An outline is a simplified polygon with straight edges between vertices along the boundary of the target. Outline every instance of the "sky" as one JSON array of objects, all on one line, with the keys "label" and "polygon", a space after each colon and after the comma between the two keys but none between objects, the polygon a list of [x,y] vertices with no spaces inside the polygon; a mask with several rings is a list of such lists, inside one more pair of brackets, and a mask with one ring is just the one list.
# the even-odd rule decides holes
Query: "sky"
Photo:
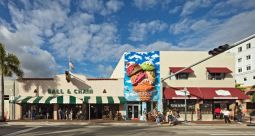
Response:
[{"label": "sky", "polygon": [[232,44],[255,33],[255,0],[125,0],[123,1],[117,0],[19,0],[0,0],[0,42],[4,44],[8,53],[13,53],[18,56],[21,62],[21,66],[25,74],[24,77],[52,77],[57,74],[63,74],[68,68],[68,58],[70,58],[75,67],[73,73],[82,74],[88,77],[108,78],[111,74],[124,52],[137,51],[159,51],[182,50],[188,51],[193,50],[206,51],[225,43]]}]

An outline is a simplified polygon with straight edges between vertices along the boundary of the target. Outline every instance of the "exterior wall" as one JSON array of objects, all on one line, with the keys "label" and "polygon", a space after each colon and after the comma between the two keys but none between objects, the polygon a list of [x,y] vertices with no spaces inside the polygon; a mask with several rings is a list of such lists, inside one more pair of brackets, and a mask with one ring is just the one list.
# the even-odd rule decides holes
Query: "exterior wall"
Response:
[{"label": "exterior wall", "polygon": [[123,80],[124,76],[124,56],[123,54],[119,61],[113,72],[111,76],[111,78],[122,78]]},{"label": "exterior wall", "polygon": [[[170,86],[177,87],[234,87],[235,85],[234,79],[233,77],[233,73],[232,73],[223,80],[207,80],[207,71],[206,67],[226,67],[230,69],[232,71],[234,71],[234,54],[230,53],[225,53],[217,56],[196,66],[192,67],[193,72],[194,70],[194,75],[190,76],[189,76],[188,80],[172,80],[176,78],[172,76],[171,80],[168,79],[164,81]],[[160,64],[161,78],[165,78],[165,77],[169,76],[170,72],[169,67],[186,67],[199,61],[209,56],[207,52],[197,51],[161,51],[160,54]]]},{"label": "exterior wall", "polygon": [[[66,82],[65,75],[58,75],[53,79],[55,80],[27,80],[19,81],[17,87],[18,85],[18,94],[22,96],[49,96],[53,95],[48,93],[48,89],[63,89],[64,94],[60,94],[63,95],[70,95],[75,96],[79,98],[83,98],[85,95],[88,96],[124,96],[124,92],[123,79],[109,80],[87,80],[85,76],[78,75],[76,76],[83,80],[82,81],[72,78],[70,83]],[[94,93],[90,94],[75,94],[74,91],[76,89],[89,89],[87,88],[92,88]],[[71,94],[67,94],[66,92],[67,88],[71,90]],[[107,93],[103,93],[104,88],[105,89]],[[38,93],[34,93],[35,89],[36,89]]]},{"label": "exterior wall", "polygon": [[[237,46],[229,50],[229,52],[235,53],[235,77],[236,83],[241,84],[241,86],[246,87],[252,86],[255,85],[255,34],[254,34],[236,43],[237,45]],[[249,44],[251,45],[251,48],[247,49],[246,47],[248,43]],[[246,57],[246,56],[251,55],[251,59],[247,60]],[[251,66],[251,70],[247,70],[247,66]],[[238,47],[239,48],[242,47],[242,51],[238,51]],[[242,72],[239,72],[238,69],[242,69]],[[240,63],[238,60],[238,59],[242,59]],[[246,81],[243,80],[246,78]]]}]

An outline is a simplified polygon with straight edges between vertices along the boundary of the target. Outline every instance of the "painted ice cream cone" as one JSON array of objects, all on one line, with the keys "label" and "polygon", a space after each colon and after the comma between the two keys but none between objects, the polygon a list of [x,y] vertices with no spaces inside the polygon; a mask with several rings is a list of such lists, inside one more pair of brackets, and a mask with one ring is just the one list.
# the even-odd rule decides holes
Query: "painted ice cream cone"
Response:
[{"label": "painted ice cream cone", "polygon": [[140,96],[140,100],[143,101],[150,101],[151,93],[149,92],[138,92],[139,96]]}]

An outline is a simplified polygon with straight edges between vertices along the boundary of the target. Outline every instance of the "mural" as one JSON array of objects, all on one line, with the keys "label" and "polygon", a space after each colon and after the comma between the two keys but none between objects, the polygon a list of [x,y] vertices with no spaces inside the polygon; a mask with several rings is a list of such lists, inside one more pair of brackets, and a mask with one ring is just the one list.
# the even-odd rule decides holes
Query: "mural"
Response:
[{"label": "mural", "polygon": [[160,96],[159,91],[160,93],[160,67],[159,63],[160,59],[159,55],[159,51],[154,51],[152,52],[133,52],[125,53],[124,60],[125,58],[124,87],[125,87],[124,92],[125,98],[129,101],[158,101]]}]

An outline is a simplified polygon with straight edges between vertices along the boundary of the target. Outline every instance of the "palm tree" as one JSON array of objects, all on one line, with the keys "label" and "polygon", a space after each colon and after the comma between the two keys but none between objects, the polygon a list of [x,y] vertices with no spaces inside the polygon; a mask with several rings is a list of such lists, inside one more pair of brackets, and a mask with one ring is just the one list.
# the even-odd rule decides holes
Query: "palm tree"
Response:
[{"label": "palm tree", "polygon": [[1,84],[0,103],[0,111],[1,109],[0,116],[0,121],[4,121],[4,76],[12,76],[13,74],[13,73],[19,77],[20,78],[23,76],[23,72],[20,68],[20,62],[19,60],[14,54],[6,53],[4,46],[1,42],[0,45],[0,64],[1,80]]}]

